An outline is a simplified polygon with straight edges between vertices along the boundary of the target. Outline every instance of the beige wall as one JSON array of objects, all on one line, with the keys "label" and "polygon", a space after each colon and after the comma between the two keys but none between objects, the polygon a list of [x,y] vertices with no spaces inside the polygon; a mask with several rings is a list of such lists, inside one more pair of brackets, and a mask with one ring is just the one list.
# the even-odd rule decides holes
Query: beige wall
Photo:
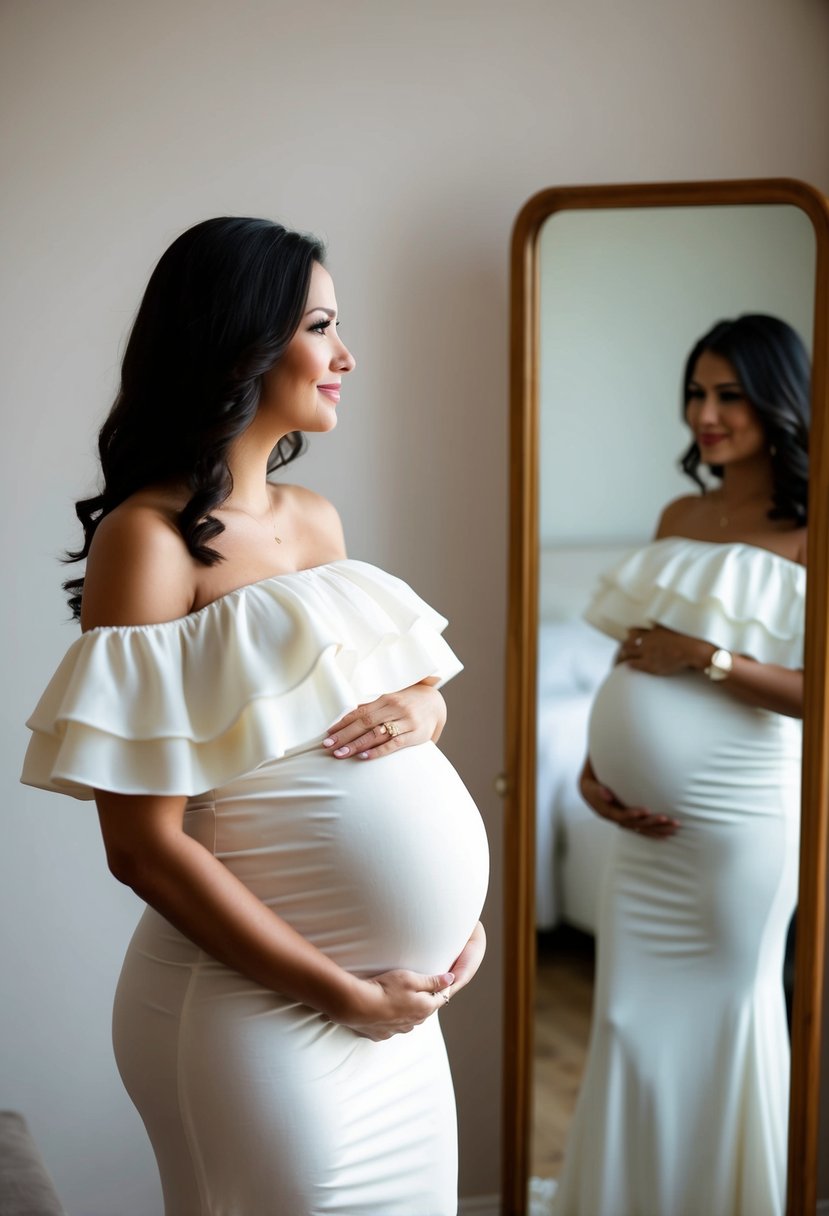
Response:
[{"label": "beige wall", "polygon": [[315,440],[297,475],[340,506],[352,552],[403,575],[452,619],[450,639],[466,661],[466,674],[447,690],[451,718],[445,744],[486,816],[494,853],[489,960],[475,988],[452,1006],[445,1020],[459,1096],[463,1193],[491,1195],[498,1187],[501,990],[512,970],[500,952],[500,805],[491,783],[501,764],[505,602],[507,379],[507,250],[511,221],[525,198],[543,186],[565,183],[789,175],[829,188],[827,35],[829,6],[821,0],[628,0],[426,0],[405,5],[378,0],[300,5],[267,0],[5,0],[0,15],[4,262],[2,516],[6,582],[0,772],[5,826],[0,872],[3,925],[2,1104],[27,1110],[70,1209],[91,1216],[152,1216],[158,1209],[152,1163],[137,1119],[120,1090],[108,1044],[109,1001],[137,901],[108,877],[89,807],[17,787],[25,715],[75,632],[65,624],[55,554],[77,540],[70,503],[91,482],[93,436],[114,389],[119,349],[151,264],[178,230],[213,213],[263,214],[327,236],[347,339],[359,358],[334,436]]}]

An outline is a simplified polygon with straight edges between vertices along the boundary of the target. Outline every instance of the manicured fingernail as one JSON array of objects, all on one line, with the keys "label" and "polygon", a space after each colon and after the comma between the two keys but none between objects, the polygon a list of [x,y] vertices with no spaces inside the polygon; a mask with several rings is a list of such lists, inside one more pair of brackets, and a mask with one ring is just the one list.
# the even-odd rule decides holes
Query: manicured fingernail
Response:
[{"label": "manicured fingernail", "polygon": [[323,747],[331,747],[337,742],[336,737],[328,737],[323,740]]},{"label": "manicured fingernail", "polygon": [[343,747],[336,749],[333,754],[338,757],[342,757],[349,754],[349,749],[347,746],[343,746]]},{"label": "manicured fingernail", "polygon": [[366,752],[361,752],[363,753],[359,753],[359,758],[364,759],[364,760],[369,758],[368,753]]}]

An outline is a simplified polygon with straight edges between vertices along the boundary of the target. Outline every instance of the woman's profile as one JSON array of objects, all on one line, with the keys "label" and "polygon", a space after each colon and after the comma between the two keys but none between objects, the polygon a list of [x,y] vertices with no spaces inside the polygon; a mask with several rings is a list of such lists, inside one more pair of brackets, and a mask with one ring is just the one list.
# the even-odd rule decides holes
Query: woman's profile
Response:
[{"label": "woman's profile", "polygon": [[630,553],[603,579],[586,619],[621,642],[618,661],[595,697],[581,790],[592,810],[617,825],[599,909],[596,991],[587,1067],[553,1211],[561,1216],[782,1216],[785,1204],[789,1053],[782,975],[786,934],[796,901],[799,829],[803,640],[808,483],[809,361],[803,344],[792,328],[773,316],[750,314],[716,324],[690,351],[683,378],[683,412],[693,438],[682,465],[701,491],[670,503],[661,516],[654,541]]},{"label": "woman's profile", "polygon": [[66,583],[81,630],[31,716],[24,782],[96,802],[109,865],[148,904],[126,955],[114,1006],[114,1045],[121,1076],[145,1123],[160,1168],[166,1216],[309,1216],[313,1214],[448,1216],[457,1209],[454,1098],[438,1020],[434,1015],[474,976],[485,950],[479,916],[487,884],[488,852],[481,819],[459,777],[435,745],[446,717],[438,686],[461,668],[441,635],[447,622],[397,577],[346,555],[340,519],[330,503],[308,490],[268,479],[301,452],[304,433],[331,431],[353,358],[337,333],[337,301],[318,241],[265,220],[221,217],[195,225],[171,244],[152,274],[126,347],[119,393],[100,434],[101,491],[76,507],[84,529],[85,576]]}]

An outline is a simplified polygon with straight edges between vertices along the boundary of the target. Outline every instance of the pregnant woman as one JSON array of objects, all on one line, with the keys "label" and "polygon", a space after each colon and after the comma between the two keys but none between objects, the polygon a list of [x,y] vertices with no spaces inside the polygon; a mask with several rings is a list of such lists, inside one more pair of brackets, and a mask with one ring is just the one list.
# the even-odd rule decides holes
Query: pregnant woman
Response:
[{"label": "pregnant woman", "polygon": [[[776,317],[748,315],[716,325],[691,351],[684,374],[684,411],[693,439],[682,465],[704,492],[672,502],[663,513],[655,541],[627,556],[603,581],[587,619],[622,642],[617,664],[596,696],[581,791],[593,810],[618,825],[599,914],[596,992],[588,1063],[554,1208],[555,1216],[783,1216],[785,1197],[789,1055],[782,975],[786,933],[796,900],[799,815],[810,365],[799,336]],[[716,488],[707,488],[697,470],[707,464]]]},{"label": "pregnant woman", "polygon": [[303,434],[335,427],[341,382],[355,362],[337,335],[337,302],[317,241],[266,221],[234,218],[205,221],[178,237],[153,272],[125,352],[120,393],[100,435],[103,491],[77,505],[85,533],[86,577],[66,583],[82,628],[28,723],[33,733],[22,780],[97,803],[110,868],[148,903],[129,948],[116,994],[113,1038],[121,1076],[147,1127],[161,1172],[166,1216],[449,1216],[456,1211],[456,1130],[452,1086],[436,1012],[473,977],[484,953],[479,921],[489,862],[482,822],[462,782],[435,745],[446,714],[437,686],[461,668],[440,634],[447,623],[402,581],[364,562],[347,559],[337,512],[315,493],[266,479],[300,452]]}]

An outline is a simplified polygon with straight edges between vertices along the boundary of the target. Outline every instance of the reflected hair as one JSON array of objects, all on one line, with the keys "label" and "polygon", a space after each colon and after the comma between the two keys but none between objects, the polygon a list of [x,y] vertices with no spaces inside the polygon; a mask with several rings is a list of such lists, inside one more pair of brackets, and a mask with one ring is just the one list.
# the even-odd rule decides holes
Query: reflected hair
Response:
[{"label": "reflected hair", "polygon": [[[98,436],[98,447],[103,483],[100,492],[74,504],[85,535],[81,549],[66,553],[65,562],[85,560],[100,520],[131,495],[150,485],[178,480],[190,493],[175,521],[189,551],[198,562],[210,566],[223,559],[209,544],[225,527],[212,513],[228,497],[233,485],[227,457],[231,446],[253,421],[260,401],[263,377],[280,359],[299,325],[306,302],[313,264],[325,260],[321,241],[267,220],[241,217],[223,217],[205,220],[181,234],[161,257],[152,274],[132,326],[122,364],[119,391]],[[268,474],[287,464],[302,452],[305,440],[299,431],[282,437],[268,458]],[[81,576],[64,582],[73,616],[79,619],[84,581]]]},{"label": "reflected hair", "polygon": [[[801,526],[807,522],[808,500],[808,455],[810,416],[810,361],[804,342],[792,327],[778,318],[764,314],[745,314],[734,319],[720,321],[695,344],[688,357],[683,374],[683,415],[687,409],[690,387],[699,357],[707,350],[732,364],[746,398],[754,410],[765,434],[771,456],[773,485],[770,519],[791,519]],[[705,492],[707,488],[699,473],[701,453],[695,440],[681,458],[681,468]],[[722,479],[723,466],[710,465],[710,472]]]}]

